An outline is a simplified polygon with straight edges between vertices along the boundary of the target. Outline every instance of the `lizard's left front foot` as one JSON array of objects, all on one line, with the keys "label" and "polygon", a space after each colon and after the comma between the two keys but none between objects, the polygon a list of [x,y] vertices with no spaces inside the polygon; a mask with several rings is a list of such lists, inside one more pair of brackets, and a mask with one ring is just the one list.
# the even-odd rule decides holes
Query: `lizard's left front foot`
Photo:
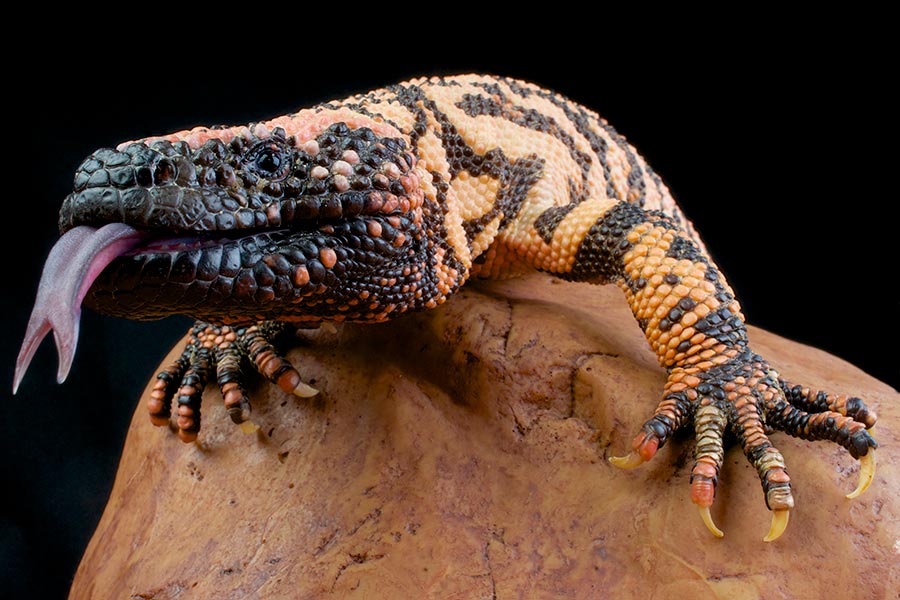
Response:
[{"label": "lizard's left front foot", "polygon": [[747,457],[759,473],[768,508],[773,511],[771,529],[763,541],[772,541],[778,538],[787,526],[790,509],[794,506],[790,481],[782,455],[769,441],[766,431],[779,430],[807,440],[830,440],[843,446],[861,464],[859,485],[846,497],[854,498],[866,489],[874,477],[876,442],[866,430],[875,424],[876,416],[859,398],[833,395],[792,384],[780,378],[765,360],[748,349],[735,349],[690,366],[673,368],[670,372],[663,400],[632,443],[632,452],[624,457],[611,457],[610,461],[620,468],[633,468],[650,459],[674,431],[693,420],[696,436],[695,461],[691,476],[691,499],[699,506],[702,519],[710,531],[719,538],[725,535],[713,524],[709,509],[713,502],[719,472],[724,460],[723,435],[727,426],[737,436]]},{"label": "lizard's left front foot", "polygon": [[311,397],[318,393],[315,389],[304,383],[296,369],[273,346],[274,340],[285,328],[284,324],[272,321],[262,322],[246,328],[234,328],[227,326],[219,326],[197,321],[189,332],[188,341],[181,356],[158,375],[147,405],[151,420],[157,427],[170,423],[172,401],[176,400],[176,424],[180,438],[186,442],[195,440],[200,428],[200,403],[203,390],[211,375],[217,381],[227,410],[232,420],[246,432],[253,432],[258,428],[249,420],[251,409],[249,399],[245,390],[242,363],[245,356],[258,372],[284,390],[301,397]]}]

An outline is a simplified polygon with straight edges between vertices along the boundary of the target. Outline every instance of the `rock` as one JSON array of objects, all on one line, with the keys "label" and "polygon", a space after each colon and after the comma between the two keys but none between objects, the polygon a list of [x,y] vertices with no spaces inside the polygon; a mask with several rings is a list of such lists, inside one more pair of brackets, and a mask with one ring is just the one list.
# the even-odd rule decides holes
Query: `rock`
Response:
[{"label": "rock", "polygon": [[730,445],[713,517],[727,535],[721,541],[708,533],[689,499],[692,436],[678,435],[650,463],[630,472],[611,467],[606,456],[623,453],[660,398],[664,377],[617,288],[567,283],[539,275],[517,280],[471,285],[441,308],[380,325],[348,325],[314,331],[289,355],[322,394],[311,402],[283,394],[277,387],[259,382],[251,391],[259,433],[246,435],[227,418],[214,387],[206,391],[199,443],[184,446],[170,430],[151,427],[141,402],[134,416],[111,498],[76,575],[70,598],[452,598],[888,598],[900,588],[900,458],[898,393],[836,357],[752,328],[751,342],[786,378],[820,388],[861,395],[878,413],[878,473],[870,489],[854,502],[843,498],[857,483],[858,463],[836,445],[806,442],[777,432],[772,439],[785,455],[795,486],[796,508],[785,536],[771,544],[761,542],[770,522],[757,476],[734,443]]}]

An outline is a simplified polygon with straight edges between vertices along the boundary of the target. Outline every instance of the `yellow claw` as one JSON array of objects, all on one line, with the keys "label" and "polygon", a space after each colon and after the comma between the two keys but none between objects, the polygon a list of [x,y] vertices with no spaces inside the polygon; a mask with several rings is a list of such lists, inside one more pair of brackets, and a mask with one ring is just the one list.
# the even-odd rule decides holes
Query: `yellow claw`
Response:
[{"label": "yellow claw", "polygon": [[875,449],[870,448],[868,453],[859,459],[860,465],[860,476],[857,488],[852,492],[845,496],[849,499],[854,499],[865,491],[873,481],[876,469]]},{"label": "yellow claw", "polygon": [[783,534],[788,524],[790,511],[789,509],[773,510],[773,512],[770,530],[763,540],[765,542],[770,542],[779,538]]},{"label": "yellow claw", "polygon": [[703,522],[711,533],[718,538],[724,537],[724,532],[717,527],[713,521],[710,512],[710,507],[706,506],[699,506],[700,515]]},{"label": "yellow claw", "polygon": [[292,391],[293,394],[299,397],[306,398],[312,397],[318,394],[319,390],[316,389],[303,382],[299,382],[296,386]]},{"label": "yellow claw", "polygon": [[610,463],[619,468],[624,469],[632,469],[641,465],[644,461],[638,453],[630,452],[629,454],[623,457],[609,457],[608,459]]},{"label": "yellow claw", "polygon": [[248,420],[238,424],[243,433],[248,434],[256,433],[255,432],[261,428],[252,421]]}]

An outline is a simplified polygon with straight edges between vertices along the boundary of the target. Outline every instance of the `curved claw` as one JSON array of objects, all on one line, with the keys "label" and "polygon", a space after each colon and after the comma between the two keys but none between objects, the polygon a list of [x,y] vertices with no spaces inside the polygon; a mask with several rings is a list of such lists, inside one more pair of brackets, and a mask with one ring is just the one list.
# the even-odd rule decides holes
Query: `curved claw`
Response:
[{"label": "curved claw", "polygon": [[301,381],[297,383],[295,387],[290,391],[295,395],[302,398],[308,398],[316,396],[319,392],[319,390]]},{"label": "curved claw", "polygon": [[784,532],[788,524],[790,511],[789,509],[773,510],[773,514],[769,532],[763,539],[764,542],[770,542],[779,538]]},{"label": "curved claw", "polygon": [[724,537],[724,532],[719,529],[715,524],[712,519],[709,506],[699,506],[700,517],[707,528],[715,537],[720,538]]},{"label": "curved claw", "polygon": [[639,466],[645,462],[639,453],[631,452],[629,454],[623,457],[609,457],[608,459],[610,463],[619,468],[624,469],[632,469]]},{"label": "curved claw", "polygon": [[248,434],[253,434],[261,428],[251,420],[247,420],[238,424],[243,433]]},{"label": "curved claw", "polygon": [[[275,360],[270,359],[271,363],[281,364],[283,371],[281,374],[270,378],[284,391],[295,395],[302,398],[308,398],[313,397],[319,393],[319,390],[309,385],[302,381],[298,372],[284,358],[274,356]],[[266,374],[264,370],[267,367],[262,367],[259,372]]]},{"label": "curved claw", "polygon": [[857,488],[845,497],[849,499],[854,499],[865,491],[873,481],[876,468],[875,449],[870,449],[868,453],[859,459],[860,465],[860,476]]}]

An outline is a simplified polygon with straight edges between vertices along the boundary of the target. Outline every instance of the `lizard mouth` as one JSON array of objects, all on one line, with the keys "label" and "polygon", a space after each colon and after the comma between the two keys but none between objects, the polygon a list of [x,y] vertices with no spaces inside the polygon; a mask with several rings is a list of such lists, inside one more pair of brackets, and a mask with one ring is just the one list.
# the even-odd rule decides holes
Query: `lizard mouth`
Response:
[{"label": "lizard mouth", "polygon": [[175,253],[219,247],[246,239],[252,239],[263,233],[268,234],[277,233],[288,230],[267,229],[251,230],[244,229],[231,232],[227,231],[198,232],[192,235],[168,236],[160,236],[138,231],[144,237],[134,246],[124,251],[119,255],[125,257],[147,255],[162,253]]},{"label": "lizard mouth", "polygon": [[[142,267],[163,256],[173,266],[177,264],[175,257],[201,257],[216,253],[223,255],[232,247],[238,257],[240,244],[262,245],[258,238],[268,239],[283,232],[268,230],[264,231],[240,230],[230,235],[224,232],[202,232],[189,236],[166,236],[140,230],[123,223],[110,223],[99,228],[83,225],[72,228],[63,235],[52,248],[44,267],[36,299],[16,365],[14,384],[16,390],[42,340],[52,331],[59,355],[58,382],[64,381],[71,367],[78,341],[81,306],[92,286],[110,265],[118,260],[121,270],[133,266]],[[228,256],[222,256],[215,269],[227,268]]]}]

